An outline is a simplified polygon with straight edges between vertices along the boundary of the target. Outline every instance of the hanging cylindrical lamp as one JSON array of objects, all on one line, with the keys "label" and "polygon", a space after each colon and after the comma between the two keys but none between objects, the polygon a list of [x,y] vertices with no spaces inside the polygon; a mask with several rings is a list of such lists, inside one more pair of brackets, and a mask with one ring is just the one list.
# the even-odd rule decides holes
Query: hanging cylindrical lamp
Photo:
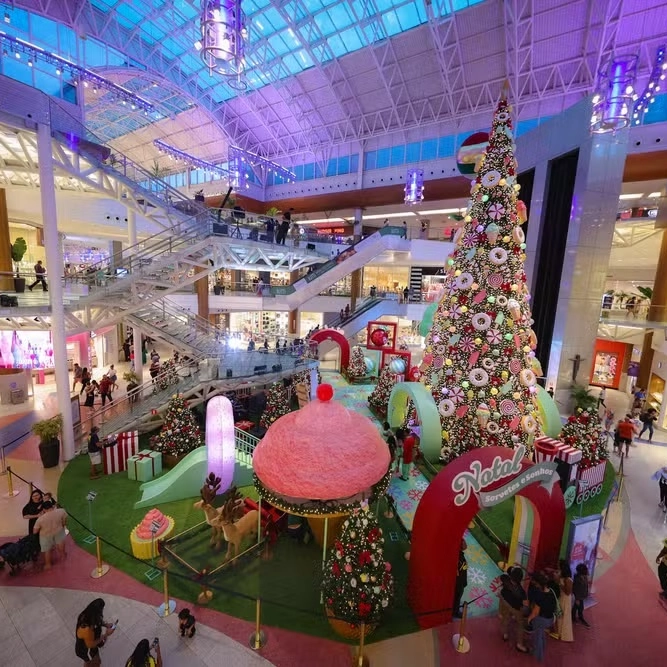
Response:
[{"label": "hanging cylindrical lamp", "polygon": [[241,7],[241,0],[202,0],[202,5],[200,25],[201,29],[201,41],[196,42],[195,46],[208,69],[210,74],[216,73],[226,77],[230,86],[240,91],[248,87],[244,75],[246,65],[245,52],[248,33],[246,18]]},{"label": "hanging cylindrical lamp", "polygon": [[593,109],[590,126],[592,132],[597,133],[615,132],[626,127],[630,124],[633,105],[634,86],[637,72],[637,55],[632,55],[613,57],[599,71],[595,93],[593,97]]},{"label": "hanging cylindrical lamp", "polygon": [[404,202],[408,205],[420,203],[424,197],[424,173],[422,169],[412,169],[412,168],[407,171]]}]

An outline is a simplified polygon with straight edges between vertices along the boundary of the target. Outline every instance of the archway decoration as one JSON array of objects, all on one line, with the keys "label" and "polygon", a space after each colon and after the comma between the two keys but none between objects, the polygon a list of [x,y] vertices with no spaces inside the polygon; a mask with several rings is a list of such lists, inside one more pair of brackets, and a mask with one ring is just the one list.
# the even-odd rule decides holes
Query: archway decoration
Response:
[{"label": "archway decoration", "polygon": [[441,424],[440,417],[435,402],[431,393],[423,384],[415,382],[402,382],[395,385],[390,395],[387,412],[388,420],[391,427],[396,428],[403,425],[407,411],[408,399],[411,399],[417,412],[421,428],[420,433],[420,447],[423,454],[430,462],[438,461],[442,445]]},{"label": "archway decoration", "polygon": [[525,458],[525,449],[522,445],[514,450],[502,447],[485,447],[469,451],[448,464],[435,478],[427,488],[417,508],[413,524],[408,589],[408,599],[421,627],[430,628],[451,621],[460,542],[468,526],[480,508],[492,506],[513,496],[520,495],[528,500],[533,513],[531,530],[518,529],[517,536],[524,535],[531,538],[529,562],[531,568],[555,566],[558,562],[565,521],[565,506],[555,462],[533,463]]},{"label": "archway decoration", "polygon": [[558,408],[554,400],[543,387],[537,385],[537,391],[534,398],[534,402],[538,410],[538,415],[542,430],[545,435],[551,438],[558,438],[562,428],[562,422]]},{"label": "archway decoration", "polygon": [[328,328],[326,329],[322,329],[311,335],[309,342],[319,344],[324,341],[330,340],[338,345],[341,351],[339,372],[348,366],[350,357],[350,346],[348,341],[344,334],[337,330]]}]

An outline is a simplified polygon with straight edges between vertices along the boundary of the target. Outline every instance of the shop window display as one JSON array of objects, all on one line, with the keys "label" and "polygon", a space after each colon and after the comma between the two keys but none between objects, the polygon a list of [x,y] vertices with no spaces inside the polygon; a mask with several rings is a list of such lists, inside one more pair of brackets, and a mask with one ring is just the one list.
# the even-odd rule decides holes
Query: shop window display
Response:
[{"label": "shop window display", "polygon": [[0,366],[7,368],[25,368],[40,369],[53,368],[54,364],[53,355],[53,347],[50,332],[32,332],[0,331]]}]

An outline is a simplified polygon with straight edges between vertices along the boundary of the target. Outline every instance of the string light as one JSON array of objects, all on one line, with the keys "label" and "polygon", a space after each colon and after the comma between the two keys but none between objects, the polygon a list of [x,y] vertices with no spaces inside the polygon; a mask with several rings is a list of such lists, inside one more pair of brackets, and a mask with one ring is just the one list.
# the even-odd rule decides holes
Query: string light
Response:
[{"label": "string light", "polygon": [[661,90],[661,81],[664,81],[667,73],[667,62],[665,62],[665,57],[666,45],[661,45],[657,49],[653,67],[645,88],[641,96],[634,96],[635,103],[633,111],[633,124],[638,125],[642,122],[650,104],[654,103],[656,94]]},{"label": "string light", "polygon": [[222,178],[228,176],[228,171],[216,165],[200,159],[161,141],[156,139],[153,143],[159,151],[168,155],[170,159],[174,159],[182,161],[193,167],[203,170],[218,178]]}]

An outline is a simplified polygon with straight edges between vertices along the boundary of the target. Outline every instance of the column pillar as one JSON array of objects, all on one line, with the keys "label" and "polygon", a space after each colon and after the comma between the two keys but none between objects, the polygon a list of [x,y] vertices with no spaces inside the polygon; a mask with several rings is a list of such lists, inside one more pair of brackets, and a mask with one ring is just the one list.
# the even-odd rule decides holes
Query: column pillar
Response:
[{"label": "column pillar", "polygon": [[[639,371],[636,384],[636,387],[647,390],[649,385],[654,354],[654,351],[652,346],[653,340],[653,330],[647,330],[644,335],[639,365]],[[667,403],[666,401],[663,401],[663,405]]]},{"label": "column pillar", "polygon": [[351,312],[354,312],[356,308],[357,300],[361,298],[362,274],[362,269],[357,269],[351,273],[351,291],[350,308]]},{"label": "column pillar", "polygon": [[6,192],[3,187],[0,191],[0,289],[3,291],[14,291],[13,275],[13,265],[11,251],[11,241],[9,231],[9,222],[6,199]]},{"label": "column pillar", "polygon": [[[195,286],[197,295],[198,315],[203,318],[208,320],[209,316],[209,298],[208,275],[206,272],[203,276],[195,281]],[[195,267],[195,274],[202,273],[205,271],[200,267]]]},{"label": "column pillar", "polygon": [[289,311],[288,320],[288,334],[293,335],[297,335],[299,331],[300,317],[300,313],[299,308]]},{"label": "column pillar", "polygon": [[128,224],[127,228],[128,236],[128,245],[131,247],[137,244],[136,215],[136,213],[133,209],[127,208],[127,218]]},{"label": "column pillar", "polygon": [[355,242],[361,240],[362,234],[362,223],[363,209],[357,206],[354,213],[354,224],[353,233]]},{"label": "column pillar", "polygon": [[52,312],[51,330],[54,356],[54,367],[57,390],[57,406],[63,420],[62,433],[62,456],[65,461],[71,460],[75,455],[75,447],[67,357],[62,274],[63,270],[63,259],[57,224],[57,212],[54,180],[51,135],[49,125],[39,123],[37,127],[37,140],[40,186],[41,210],[43,222],[46,262]]},{"label": "column pillar", "polygon": [[139,378],[139,384],[143,384],[143,369],[142,346],[142,332],[138,327],[134,326],[133,329],[133,336],[134,358],[134,372]]}]

